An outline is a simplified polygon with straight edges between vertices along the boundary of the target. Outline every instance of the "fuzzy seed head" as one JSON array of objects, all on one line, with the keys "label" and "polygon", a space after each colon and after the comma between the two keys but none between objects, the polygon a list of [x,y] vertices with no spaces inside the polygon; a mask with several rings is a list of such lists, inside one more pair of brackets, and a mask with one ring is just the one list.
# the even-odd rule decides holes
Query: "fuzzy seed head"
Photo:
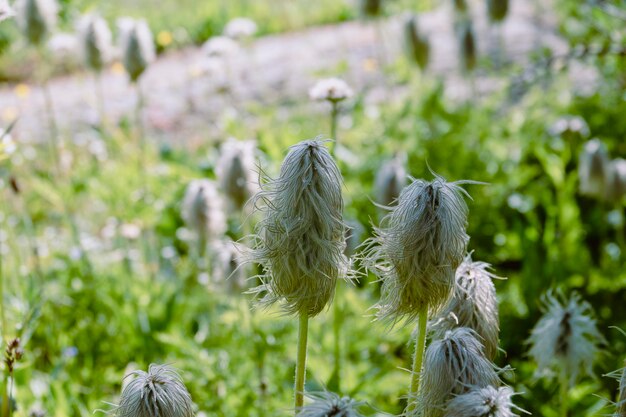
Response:
[{"label": "fuzzy seed head", "polygon": [[18,25],[24,35],[31,44],[39,46],[52,31],[57,22],[58,6],[56,0],[19,0],[16,5],[16,14]]},{"label": "fuzzy seed head", "polygon": [[182,217],[185,222],[187,227],[197,233],[198,237],[205,241],[213,240],[223,234],[226,229],[226,221],[221,198],[213,181],[207,180],[193,180],[187,186],[182,205]]},{"label": "fuzzy seed head", "polygon": [[219,181],[221,190],[227,198],[231,208],[241,211],[244,207],[246,203],[254,194],[258,189],[258,177],[255,171],[255,158],[256,143],[253,141],[239,141],[231,139],[222,144],[220,155],[216,168],[216,174]]},{"label": "fuzzy seed head", "polygon": [[425,70],[428,66],[430,54],[430,47],[428,39],[419,29],[418,17],[415,15],[411,15],[406,21],[404,26],[405,38],[405,42],[408,55],[411,61],[418,65],[421,70]]},{"label": "fuzzy seed head", "polygon": [[488,16],[491,22],[494,23],[502,22],[506,17],[508,13],[509,9],[509,0],[487,0],[487,6]]},{"label": "fuzzy seed head", "polygon": [[216,260],[213,272],[214,280],[219,285],[230,293],[235,294],[240,294],[246,286],[246,281],[247,277],[246,270],[246,266],[243,262],[242,250],[237,248],[236,244],[229,240],[217,243],[215,248]]},{"label": "fuzzy seed head", "polygon": [[150,64],[156,59],[156,55],[154,41],[152,33],[148,25],[145,20],[135,20],[124,18],[120,21],[122,52],[123,64],[132,82],[136,82]]},{"label": "fuzzy seed head", "polygon": [[417,405],[423,417],[441,417],[445,415],[446,404],[454,397],[468,392],[473,388],[484,388],[488,386],[500,386],[500,380],[495,365],[484,356],[484,348],[475,332],[467,328],[458,328],[446,333],[443,339],[433,341],[426,350],[422,378],[422,384]]},{"label": "fuzzy seed head", "polygon": [[224,36],[216,36],[207,40],[202,46],[202,51],[209,57],[213,57],[226,58],[231,57],[235,55],[239,52],[240,48],[238,43],[232,39],[228,37]]},{"label": "fuzzy seed head", "polygon": [[86,15],[82,20],[79,27],[81,49],[84,62],[87,67],[99,73],[110,59],[112,48],[112,35],[107,23],[104,19],[96,15]]},{"label": "fuzzy seed head", "polygon": [[611,172],[611,164],[606,147],[603,142],[598,139],[592,139],[585,144],[579,160],[579,168],[578,172],[580,185],[579,186],[580,193],[586,196],[603,198],[606,194],[607,186],[610,182]]},{"label": "fuzzy seed head", "polygon": [[258,28],[255,22],[249,18],[245,18],[239,17],[240,18],[235,18],[228,22],[224,30],[224,35],[230,38],[237,40],[241,40],[253,37],[256,33]]},{"label": "fuzzy seed head", "polygon": [[376,17],[381,15],[383,11],[383,7],[382,6],[383,0],[360,0],[360,7],[361,15],[365,17]]},{"label": "fuzzy seed head", "polygon": [[320,101],[339,102],[344,100],[353,96],[353,91],[344,80],[337,78],[326,78],[318,81],[309,91],[309,95],[312,100]]},{"label": "fuzzy seed head", "polygon": [[620,202],[626,194],[626,160],[619,158],[612,161],[610,167],[610,180],[608,184],[607,195],[608,199],[615,202]]},{"label": "fuzzy seed head", "polygon": [[464,72],[471,73],[475,69],[477,62],[477,52],[474,32],[471,21],[465,18],[460,24],[459,22],[457,34],[459,47],[461,67]]},{"label": "fuzzy seed head", "polygon": [[374,186],[376,191],[376,202],[381,205],[386,206],[390,206],[396,201],[407,182],[408,175],[405,167],[406,161],[406,154],[398,154],[393,158],[387,161],[383,164],[376,175]]},{"label": "fuzzy seed head", "polygon": [[147,373],[139,370],[131,373],[127,377],[132,375],[133,379],[125,386],[122,392],[119,405],[113,410],[112,414],[117,417],[193,417],[193,405],[191,397],[177,371],[166,365],[151,364]]},{"label": "fuzzy seed head", "polygon": [[515,411],[520,409],[512,403],[512,396],[516,394],[508,387],[495,388],[491,385],[483,388],[474,388],[470,391],[464,394],[459,395],[450,400],[445,409],[444,417],[516,417]]},{"label": "fuzzy seed head", "polygon": [[8,2],[8,0],[0,0],[0,22],[11,18],[15,16],[15,12]]},{"label": "fuzzy seed head", "polygon": [[559,119],[551,126],[549,130],[552,135],[564,137],[571,137],[571,135],[575,135],[579,137],[585,138],[590,135],[590,130],[588,124],[582,117],[576,116],[567,116]]},{"label": "fuzzy seed head", "polygon": [[255,198],[257,208],[260,202],[265,203],[265,217],[257,226],[257,246],[252,259],[262,264],[264,269],[263,284],[251,292],[264,295],[260,303],[267,305],[283,299],[285,312],[289,314],[306,314],[314,316],[320,313],[333,297],[337,279],[342,278],[347,271],[347,259],[343,254],[345,243],[344,237],[342,179],[339,169],[322,141],[310,140],[292,146],[282,165],[279,177],[268,182]]},{"label": "fuzzy seed head", "polygon": [[433,337],[437,339],[443,337],[447,331],[457,327],[469,327],[477,333],[485,347],[485,354],[491,361],[496,357],[499,341],[499,320],[495,286],[492,281],[495,276],[490,270],[490,265],[484,262],[473,262],[469,253],[456,271],[455,278],[455,287],[453,296],[445,307],[432,322],[431,327],[434,333]]},{"label": "fuzzy seed head", "polygon": [[591,305],[581,299],[579,295],[574,293],[567,299],[561,300],[549,292],[543,298],[545,313],[533,329],[528,341],[531,345],[529,354],[537,364],[538,374],[551,376],[559,372],[564,372],[568,379],[570,385],[574,385],[578,379],[578,375],[582,372],[593,377],[592,367],[594,359],[599,350],[599,345],[604,342],[604,338],[597,329],[596,322],[591,316],[592,312]]},{"label": "fuzzy seed head", "polygon": [[315,393],[306,393],[306,396],[314,401],[306,406],[302,406],[295,417],[363,417],[356,409],[365,403],[355,401],[348,396],[341,397],[333,392],[317,392]]},{"label": "fuzzy seed head", "polygon": [[379,228],[374,228],[374,236],[366,241],[363,259],[365,266],[376,274],[382,282],[382,292],[378,315],[382,318],[389,318],[395,321],[404,317],[414,319],[423,309],[427,309],[431,315],[437,313],[446,303],[454,287],[456,269],[463,260],[469,237],[466,232],[468,208],[462,196],[467,193],[457,183],[448,183],[440,176],[431,182],[416,180],[402,190],[397,203],[383,219]]}]

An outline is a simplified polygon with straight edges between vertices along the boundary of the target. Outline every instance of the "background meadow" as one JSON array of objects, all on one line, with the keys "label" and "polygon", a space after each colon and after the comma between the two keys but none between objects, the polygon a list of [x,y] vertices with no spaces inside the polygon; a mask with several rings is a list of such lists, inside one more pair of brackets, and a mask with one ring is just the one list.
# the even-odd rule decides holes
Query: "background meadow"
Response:
[{"label": "background meadow", "polygon": [[[49,48],[42,53],[26,43],[13,20],[0,21],[0,132],[16,121],[9,134],[3,135],[0,166],[0,245],[4,343],[18,336],[25,353],[13,371],[14,416],[87,416],[118,401],[123,375],[154,363],[169,363],[179,369],[200,416],[247,416],[290,415],[298,325],[278,308],[254,310],[252,295],[242,293],[255,284],[258,267],[251,265],[239,270],[249,279],[238,288],[214,260],[203,260],[180,213],[186,187],[195,178],[217,179],[221,144],[230,138],[256,141],[255,168],[275,177],[289,146],[305,139],[332,137],[328,103],[310,101],[307,92],[315,78],[342,76],[356,93],[340,105],[336,159],[344,179],[344,219],[362,224],[361,242],[378,222],[376,175],[383,163],[397,154],[406,155],[405,168],[411,177],[433,179],[433,172],[451,181],[467,179],[486,184],[468,185],[470,251],[475,259],[490,263],[501,280],[495,280],[500,310],[500,352],[495,363],[515,369],[503,378],[518,394],[515,403],[536,416],[557,417],[560,391],[554,382],[536,375],[537,366],[528,355],[527,337],[541,316],[541,295],[551,289],[579,293],[592,305],[599,330],[607,340],[594,362],[595,378],[583,377],[570,392],[570,416],[611,415],[619,383],[602,375],[622,367],[626,356],[626,337],[614,327],[626,330],[625,195],[610,199],[588,197],[580,193],[579,158],[588,139],[599,138],[612,158],[626,158],[626,51],[624,2],[556,0],[537,5],[536,24],[559,39],[557,50],[539,39],[523,55],[502,53],[514,49],[505,23],[479,31],[475,68],[462,71],[460,63],[423,71],[406,56],[401,39],[402,12],[412,11],[427,16],[453,15],[453,4],[388,0],[381,15],[364,19],[356,1],[161,1],[109,1],[66,0],[60,4],[59,31],[73,32],[76,19],[85,11],[97,11],[114,27],[118,16],[145,18],[155,37],[159,62],[197,51],[206,40],[221,34],[228,21],[241,15],[255,20],[258,30],[232,62],[223,64],[219,86],[214,73],[196,73],[186,60],[168,74],[182,74],[170,100],[185,102],[190,91],[194,102],[164,128],[170,109],[150,95],[161,79],[149,66],[140,84],[146,103],[133,113],[137,91],[120,72],[120,56],[113,57],[103,72],[105,113],[99,115],[89,73],[79,58],[55,59]],[[372,274],[362,273],[352,286],[342,282],[342,393],[372,405],[370,415],[399,415],[405,407],[413,324],[390,326],[374,320],[373,306],[380,297],[380,285]],[[364,52],[353,59],[338,45],[338,59],[312,56],[320,65],[289,86],[254,76],[256,61],[279,67],[286,63],[257,56],[253,51],[271,35],[275,47],[315,30],[338,30],[353,41],[366,32]],[[323,390],[332,375],[333,345],[332,308],[311,320],[306,391]],[[244,211],[225,210],[226,238],[246,246],[259,216],[248,205]],[[62,81],[76,79],[90,116],[80,124],[68,122],[83,115],[86,108],[66,109]],[[56,103],[57,131],[50,128],[39,84],[48,79]],[[430,51],[463,62],[454,39],[449,48]],[[126,86],[118,95],[132,104],[116,106],[109,81]],[[484,1],[469,2],[475,16],[484,24]],[[433,46],[437,35],[436,26],[428,32]]]}]

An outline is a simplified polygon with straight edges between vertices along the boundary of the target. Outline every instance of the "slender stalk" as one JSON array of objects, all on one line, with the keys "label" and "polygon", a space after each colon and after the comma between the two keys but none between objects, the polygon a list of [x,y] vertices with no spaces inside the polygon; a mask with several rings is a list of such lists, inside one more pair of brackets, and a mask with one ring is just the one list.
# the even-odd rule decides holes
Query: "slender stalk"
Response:
[{"label": "slender stalk", "polygon": [[307,341],[308,335],[308,322],[309,318],[307,312],[300,312],[299,320],[298,346],[296,367],[295,388],[295,416],[304,404],[304,388],[306,368]]},{"label": "slender stalk", "polygon": [[560,400],[561,398],[559,417],[568,417],[568,395],[569,387],[567,375],[566,371],[563,369],[560,374]]},{"label": "slender stalk", "polygon": [[105,114],[105,110],[104,91],[102,81],[102,75],[99,71],[94,74],[94,81],[95,95],[97,103],[97,107],[100,119],[100,126],[104,127],[106,118]]},{"label": "slender stalk", "polygon": [[331,111],[330,115],[331,119],[330,132],[331,138],[333,142],[331,150],[331,155],[336,156],[336,150],[338,145],[337,126],[339,110],[339,105],[337,101],[331,101]]},{"label": "slender stalk", "polygon": [[[58,141],[59,134],[58,127],[56,122],[53,99],[48,84],[47,74],[41,72],[40,77],[40,85],[42,90],[44,101],[44,108],[48,121],[50,140],[49,144],[57,172],[60,172],[60,159]],[[47,58],[46,53],[43,47],[39,47],[38,52],[41,59],[44,64],[44,69],[47,65]]]},{"label": "slender stalk", "polygon": [[426,331],[428,319],[427,309],[423,309],[419,314],[415,350],[413,360],[412,374],[408,399],[409,403],[407,408],[409,413],[415,410],[417,396],[420,390],[423,361],[426,342]]},{"label": "slender stalk", "polygon": [[340,379],[341,371],[341,338],[342,318],[342,314],[340,290],[340,282],[337,283],[333,306],[333,335],[334,339],[333,360],[334,367],[328,385],[328,390],[337,393],[341,393],[340,385],[341,377]]}]

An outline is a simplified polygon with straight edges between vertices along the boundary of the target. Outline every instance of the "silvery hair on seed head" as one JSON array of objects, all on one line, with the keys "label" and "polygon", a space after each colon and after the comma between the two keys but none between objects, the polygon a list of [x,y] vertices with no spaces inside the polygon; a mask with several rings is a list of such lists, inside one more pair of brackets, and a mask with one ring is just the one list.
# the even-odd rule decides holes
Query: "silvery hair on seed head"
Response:
[{"label": "silvery hair on seed head", "polygon": [[485,347],[485,353],[488,358],[493,359],[497,353],[499,341],[499,322],[498,307],[495,287],[492,281],[495,276],[490,270],[490,265],[484,262],[473,262],[469,253],[456,271],[455,278],[456,283],[453,296],[445,307],[430,324],[435,339],[443,337],[445,332],[456,327],[467,327],[473,329],[480,337]]},{"label": "silvery hair on seed head", "polygon": [[604,342],[604,338],[597,329],[596,322],[592,317],[592,309],[590,304],[582,300],[578,294],[574,293],[567,299],[556,296],[549,292],[543,298],[545,312],[533,329],[528,341],[531,345],[529,353],[537,364],[538,374],[552,376],[556,373],[564,372],[568,379],[569,384],[573,386],[576,382],[581,371],[589,376],[593,376],[592,366],[595,357],[599,350],[599,345]]},{"label": "silvery hair on seed head", "polygon": [[378,315],[383,318],[400,319],[404,317],[414,318],[425,308],[432,314],[440,310],[446,303],[454,288],[455,271],[463,259],[469,237],[466,232],[468,208],[463,198],[467,193],[458,185],[464,182],[449,183],[439,176],[432,181],[416,180],[402,190],[397,203],[383,219],[380,227],[374,229],[374,236],[364,243],[365,249],[362,257],[367,268],[375,273],[382,282],[382,292]]},{"label": "silvery hair on seed head", "polygon": [[364,227],[357,219],[351,219],[346,222],[346,246],[344,252],[345,256],[349,258],[353,257],[361,243],[362,236],[364,232]]},{"label": "silvery hair on seed head", "polygon": [[119,19],[121,32],[120,36],[122,51],[122,60],[125,68],[132,82],[136,82],[150,64],[155,60],[156,56],[154,41],[152,33],[148,25],[145,20],[135,20],[127,18]]},{"label": "silvery hair on seed head", "polygon": [[424,417],[444,417],[445,406],[454,396],[466,393],[473,387],[482,388],[489,386],[500,386],[500,380],[495,365],[484,356],[484,347],[473,330],[466,328],[457,328],[446,333],[443,339],[433,341],[426,350],[422,375],[422,382],[417,401],[417,407]]},{"label": "silvery hair on seed head", "polygon": [[216,167],[216,174],[219,181],[221,190],[227,198],[231,207],[236,210],[242,210],[247,201],[251,198],[258,189],[258,178],[255,167],[255,155],[256,145],[255,141],[239,141],[234,139],[230,139],[223,143],[220,149],[220,155]]},{"label": "silvery hair on seed head", "polygon": [[110,413],[117,417],[194,417],[192,399],[181,378],[176,370],[166,365],[151,364],[147,373],[138,369],[125,377],[134,377],[124,388],[121,395],[120,402]]},{"label": "silvery hair on seed head", "polygon": [[82,17],[79,27],[80,40],[83,59],[87,67],[99,73],[109,60],[112,52],[112,35],[107,23],[104,19],[96,15],[90,14]]},{"label": "silvery hair on seed head", "polygon": [[607,186],[610,182],[611,164],[606,147],[603,142],[598,139],[592,139],[585,144],[579,159],[579,167],[578,171],[579,177],[579,189],[581,194],[589,196],[602,198],[605,197]]},{"label": "silvery hair on seed head", "polygon": [[40,46],[46,37],[53,29],[57,21],[58,5],[56,0],[19,0],[16,4],[16,14],[18,25],[24,35],[31,44]]},{"label": "silvery hair on seed head", "polygon": [[313,400],[313,402],[300,408],[295,417],[363,417],[358,411],[358,408],[364,404],[363,402],[358,402],[346,396],[342,397],[332,392],[315,392],[304,394],[309,398]]},{"label": "silvery hair on seed head", "polygon": [[385,206],[391,206],[399,196],[407,181],[406,161],[407,157],[405,153],[398,153],[391,159],[383,163],[376,175],[374,186],[376,197],[376,203]]},{"label": "silvery hair on seed head", "polygon": [[[607,376],[615,379],[619,382],[618,389],[617,402],[611,402],[614,407],[615,405],[615,412],[612,417],[626,417],[626,366],[603,376]],[[626,365],[626,359],[624,363]]]},{"label": "silvery hair on seed head", "polygon": [[201,240],[206,241],[212,240],[223,234],[226,230],[226,220],[223,209],[223,204],[214,182],[210,180],[193,180],[188,185],[186,189],[182,204],[182,217],[187,227],[196,233]]},{"label": "silvery hair on seed head", "polygon": [[15,16],[15,12],[8,2],[8,0],[0,0],[0,22],[5,21],[3,20],[9,19]]},{"label": "silvery hair on seed head", "polygon": [[285,311],[289,314],[306,314],[314,316],[320,313],[333,297],[337,279],[344,277],[347,271],[347,260],[343,253],[345,244],[344,235],[342,185],[341,173],[322,141],[307,140],[291,147],[282,165],[279,177],[265,184],[255,198],[257,208],[263,203],[264,218],[257,226],[257,245],[252,254],[253,260],[262,264],[264,269],[263,284],[251,292],[264,295],[260,303],[267,305],[283,299]]},{"label": "silvery hair on seed head", "polygon": [[510,387],[504,387],[496,388],[492,386],[488,386],[483,388],[474,388],[468,392],[457,396],[450,400],[446,406],[444,417],[520,417],[515,411],[523,411],[512,402],[512,396],[515,394]]}]

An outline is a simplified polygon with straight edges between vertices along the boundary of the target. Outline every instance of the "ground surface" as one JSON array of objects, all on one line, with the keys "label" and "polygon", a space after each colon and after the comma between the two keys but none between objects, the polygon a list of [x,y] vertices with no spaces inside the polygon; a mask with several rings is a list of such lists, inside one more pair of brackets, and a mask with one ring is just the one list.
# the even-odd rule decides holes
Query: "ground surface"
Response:
[{"label": "ground surface", "polygon": [[[228,61],[226,81],[230,87],[227,93],[219,92],[223,76],[216,74],[198,74],[204,54],[199,48],[189,48],[164,55],[150,67],[142,82],[146,105],[143,122],[153,136],[178,142],[190,140],[217,125],[225,113],[235,115],[250,103],[304,103],[307,99],[307,90],[317,77],[334,75],[338,72],[359,91],[367,91],[372,100],[386,99],[395,87],[392,80],[383,77],[380,67],[394,62],[402,50],[401,32],[402,16],[396,16],[380,22],[351,22],[261,38],[248,45]],[[502,60],[523,64],[528,61],[529,53],[541,46],[562,52],[567,46],[556,34],[554,19],[548,14],[535,11],[527,0],[513,0],[509,17],[498,30],[488,26],[481,7],[474,7],[474,18],[478,47],[482,56],[493,56],[497,47],[497,30],[501,33],[504,50]],[[59,127],[66,137],[75,137],[89,131],[98,119],[93,77],[89,74],[82,73],[52,80],[50,86]],[[430,73],[445,78],[446,94],[456,98],[471,95],[470,83],[460,75],[457,48],[452,26],[452,13],[447,6],[420,16],[420,24],[432,43]],[[43,106],[42,90],[33,84],[24,94],[24,87],[9,86],[0,87],[0,109],[4,124],[19,115],[19,121],[14,133],[20,140],[31,140],[42,136],[48,125]],[[115,122],[134,114],[136,94],[117,64],[102,74],[106,119]],[[484,71],[479,71],[476,80],[477,92],[482,93],[498,88],[499,82]]]}]

